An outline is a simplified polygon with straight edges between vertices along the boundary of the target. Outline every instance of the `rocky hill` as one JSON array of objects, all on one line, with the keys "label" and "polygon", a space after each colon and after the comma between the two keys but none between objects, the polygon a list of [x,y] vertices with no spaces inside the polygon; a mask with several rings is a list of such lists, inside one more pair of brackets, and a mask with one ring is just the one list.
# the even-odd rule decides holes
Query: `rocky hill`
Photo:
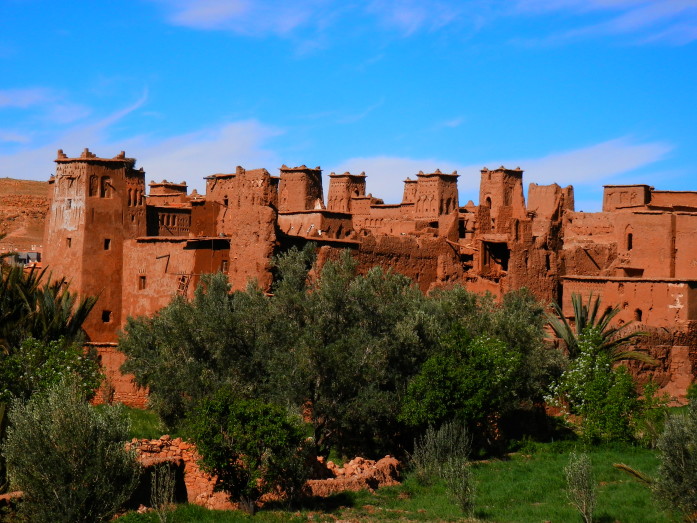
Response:
[{"label": "rocky hill", "polygon": [[21,251],[41,251],[43,241],[44,225],[49,206],[49,184],[45,182],[4,178],[0,178],[0,232],[8,235],[0,241],[0,253],[12,250]]}]

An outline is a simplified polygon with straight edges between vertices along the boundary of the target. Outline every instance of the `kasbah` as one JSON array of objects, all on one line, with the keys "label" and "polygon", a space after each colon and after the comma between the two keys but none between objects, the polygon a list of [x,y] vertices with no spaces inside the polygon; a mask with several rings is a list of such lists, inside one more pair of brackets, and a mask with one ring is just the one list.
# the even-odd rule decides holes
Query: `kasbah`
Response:
[{"label": "kasbah", "polygon": [[202,274],[222,271],[233,289],[244,289],[251,278],[267,289],[273,281],[269,263],[273,255],[295,246],[316,245],[319,264],[349,248],[363,272],[378,264],[410,277],[422,291],[459,284],[472,291],[497,295],[526,286],[542,303],[560,302],[566,317],[573,318],[572,294],[600,296],[604,306],[617,305],[621,310],[614,321],[648,333],[636,343],[660,362],[654,369],[631,362],[632,372],[645,382],[651,374],[662,390],[677,398],[684,398],[697,363],[697,192],[659,191],[648,185],[605,185],[602,212],[575,212],[573,187],[530,184],[525,202],[521,168],[482,169],[478,204],[458,202],[457,173],[421,172],[405,180],[402,203],[388,204],[366,192],[366,174],[331,174],[325,203],[320,168],[282,166],[277,177],[262,168],[206,176],[206,195],[187,191],[187,183],[151,182],[146,195],[145,171],[123,152],[112,158],[100,158],[86,149],[76,158],[58,151],[55,175],[50,178],[50,203],[45,225],[42,262],[54,276],[66,276],[77,293],[100,296],[84,327],[90,344],[97,348],[112,388],[113,400],[143,407],[147,392],[134,386],[131,377],[118,372],[124,357],[117,349],[117,333],[129,316],[151,315],[168,304],[174,295],[191,296]]}]

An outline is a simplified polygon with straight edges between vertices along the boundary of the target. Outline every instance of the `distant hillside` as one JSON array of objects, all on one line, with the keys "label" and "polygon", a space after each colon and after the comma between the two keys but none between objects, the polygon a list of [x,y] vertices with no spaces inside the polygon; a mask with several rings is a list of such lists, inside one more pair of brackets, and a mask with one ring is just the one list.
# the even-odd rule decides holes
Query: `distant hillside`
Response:
[{"label": "distant hillside", "polygon": [[49,206],[49,182],[44,182],[6,178],[0,178],[0,233],[7,233],[6,237],[0,242],[0,252],[11,250],[21,251],[38,250],[42,249],[44,225]]}]

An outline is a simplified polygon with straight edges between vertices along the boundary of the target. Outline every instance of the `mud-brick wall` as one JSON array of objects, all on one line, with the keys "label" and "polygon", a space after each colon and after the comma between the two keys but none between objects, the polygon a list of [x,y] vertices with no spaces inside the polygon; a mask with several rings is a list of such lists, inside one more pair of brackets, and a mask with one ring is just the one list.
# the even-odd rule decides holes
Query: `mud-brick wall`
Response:
[{"label": "mud-brick wall", "polygon": [[105,381],[95,397],[95,403],[115,402],[138,408],[146,408],[148,389],[137,387],[133,380],[133,376],[129,374],[122,374],[119,369],[126,359],[126,355],[119,351],[115,343],[89,343],[86,348],[96,348],[105,377]]},{"label": "mud-brick wall", "polygon": [[375,266],[389,267],[396,272],[404,275],[416,282],[421,290],[425,292],[440,285],[462,282],[464,273],[455,249],[442,238],[405,236],[366,236],[362,240],[357,256],[361,270],[367,270]]},{"label": "mud-brick wall", "polygon": [[220,492],[214,492],[214,488],[217,482],[217,478],[204,472],[198,464],[200,457],[193,445],[179,438],[172,439],[168,434],[153,440],[143,439],[133,439],[129,445],[136,450],[139,461],[145,466],[168,461],[183,467],[183,479],[186,492],[186,498],[188,502],[200,505],[210,509],[220,510],[237,508],[235,504],[231,503],[227,494]]}]

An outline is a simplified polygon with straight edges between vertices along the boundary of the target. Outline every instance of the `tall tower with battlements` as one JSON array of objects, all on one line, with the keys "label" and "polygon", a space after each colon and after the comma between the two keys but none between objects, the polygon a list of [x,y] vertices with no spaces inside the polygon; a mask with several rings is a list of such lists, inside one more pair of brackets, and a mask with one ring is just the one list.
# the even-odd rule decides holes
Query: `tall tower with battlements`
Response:
[{"label": "tall tower with battlements", "polygon": [[45,237],[50,239],[44,252],[44,261],[54,278],[64,276],[70,281],[71,290],[80,294],[98,296],[97,304],[84,324],[89,340],[95,342],[115,342],[115,332],[121,321],[122,298],[123,240],[146,235],[145,174],[142,169],[135,170],[135,159],[126,158],[124,151],[113,158],[99,158],[86,148],[79,157],[69,157],[59,150],[56,160],[56,174],[50,181],[52,188],[51,204],[46,223]]}]

